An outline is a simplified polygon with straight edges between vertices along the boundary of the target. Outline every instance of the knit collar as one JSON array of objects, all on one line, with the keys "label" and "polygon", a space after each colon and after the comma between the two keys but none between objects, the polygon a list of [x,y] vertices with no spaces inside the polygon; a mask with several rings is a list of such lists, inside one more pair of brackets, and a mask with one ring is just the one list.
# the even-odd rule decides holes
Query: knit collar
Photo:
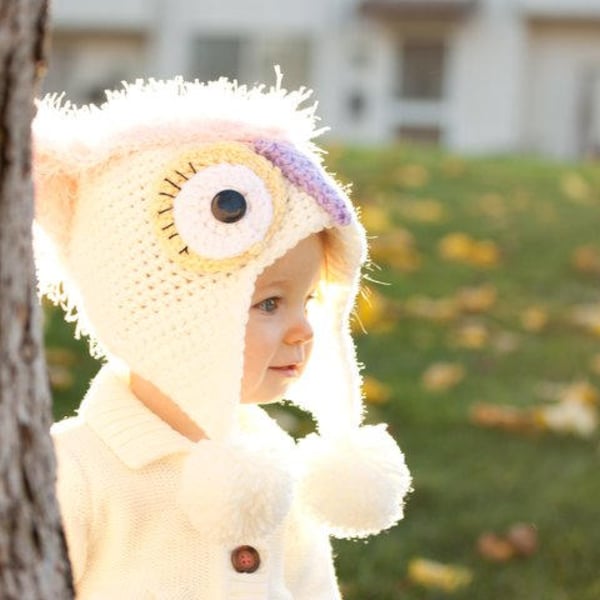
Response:
[{"label": "knit collar", "polygon": [[119,375],[108,365],[103,367],[93,381],[79,409],[79,415],[128,468],[139,469],[159,459],[172,454],[189,452],[195,444],[174,430],[142,404],[131,391],[125,378]]}]

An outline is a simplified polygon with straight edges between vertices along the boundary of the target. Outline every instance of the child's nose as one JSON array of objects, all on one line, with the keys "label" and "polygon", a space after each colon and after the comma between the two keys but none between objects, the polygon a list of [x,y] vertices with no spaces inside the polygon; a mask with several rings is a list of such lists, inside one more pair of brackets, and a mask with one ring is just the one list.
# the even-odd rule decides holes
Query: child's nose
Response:
[{"label": "child's nose", "polygon": [[285,341],[290,345],[301,344],[305,344],[312,341],[314,335],[313,328],[305,314],[297,318],[288,330]]}]

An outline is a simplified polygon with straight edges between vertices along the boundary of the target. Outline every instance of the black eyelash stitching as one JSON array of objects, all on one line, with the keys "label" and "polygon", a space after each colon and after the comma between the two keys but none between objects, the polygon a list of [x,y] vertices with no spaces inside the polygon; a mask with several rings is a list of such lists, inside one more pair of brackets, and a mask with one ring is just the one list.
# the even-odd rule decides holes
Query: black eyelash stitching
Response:
[{"label": "black eyelash stitching", "polygon": [[[163,180],[181,192],[182,187],[166,176]],[[160,190],[159,195],[167,197],[175,201],[177,194],[173,194]],[[180,170],[175,169],[174,171],[182,180],[189,181],[189,177]],[[161,231],[166,231],[175,226],[174,220],[161,227]],[[173,210],[174,206],[172,205],[158,211],[158,215],[162,215]],[[189,255],[189,247],[186,245],[178,251],[178,254],[183,255],[181,254]],[[192,172],[195,174],[198,172],[190,160],[188,164]],[[180,235],[177,231],[168,236],[168,239],[171,240]]]},{"label": "black eyelash stitching", "polygon": [[175,183],[170,179],[168,178],[164,178],[164,181],[168,182],[170,184],[176,188],[176,189],[181,191],[181,187]]}]

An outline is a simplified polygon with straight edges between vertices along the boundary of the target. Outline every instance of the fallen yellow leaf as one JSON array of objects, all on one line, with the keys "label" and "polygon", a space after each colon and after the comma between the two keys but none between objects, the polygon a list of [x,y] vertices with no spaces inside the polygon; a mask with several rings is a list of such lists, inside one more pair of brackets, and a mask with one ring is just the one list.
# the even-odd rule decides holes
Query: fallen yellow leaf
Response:
[{"label": "fallen yellow leaf", "polygon": [[395,181],[401,186],[409,188],[419,188],[424,186],[429,180],[429,174],[427,170],[423,165],[417,164],[407,164],[397,168],[395,175]]},{"label": "fallen yellow leaf", "polygon": [[464,348],[476,350],[483,348],[489,342],[489,332],[487,328],[483,323],[476,322],[464,323],[458,328],[454,332],[451,339],[453,345]]},{"label": "fallen yellow leaf", "polygon": [[576,270],[584,274],[599,275],[600,273],[600,248],[593,245],[584,245],[576,248],[573,252],[571,258],[571,263]]},{"label": "fallen yellow leaf", "polygon": [[562,433],[570,433],[584,437],[590,437],[594,433],[598,426],[598,415],[596,409],[592,406],[584,404],[580,402],[568,401],[564,401],[557,404],[537,407],[535,410],[537,421],[542,427],[555,432]]},{"label": "fallen yellow leaf", "polygon": [[569,172],[564,174],[560,183],[563,194],[571,201],[580,204],[590,204],[592,189],[588,182],[578,173],[574,172]]},{"label": "fallen yellow leaf", "polygon": [[594,406],[600,404],[600,393],[596,387],[592,385],[587,381],[577,381],[563,388],[560,398],[560,401],[567,402],[577,402],[581,404]]},{"label": "fallen yellow leaf", "polygon": [[363,391],[366,401],[371,404],[385,404],[390,400],[392,393],[391,387],[371,376],[366,375],[363,380]]},{"label": "fallen yellow leaf", "polygon": [[472,247],[472,239],[466,234],[458,232],[460,233],[451,233],[442,238],[438,245],[438,250],[442,258],[446,260],[461,261],[468,261]]},{"label": "fallen yellow leaf", "polygon": [[507,539],[492,532],[485,532],[478,537],[477,544],[477,550],[480,555],[487,560],[494,562],[501,563],[507,562],[515,556],[515,550],[512,545]]},{"label": "fallen yellow leaf", "polygon": [[72,387],[74,383],[74,379],[73,375],[69,369],[63,365],[57,364],[48,364],[48,376],[51,388],[55,390],[66,390]]},{"label": "fallen yellow leaf", "polygon": [[534,416],[527,409],[523,409],[508,405],[501,405],[485,403],[475,403],[470,407],[469,415],[471,422],[480,427],[487,427],[500,429],[511,432],[530,432],[536,430],[536,424]]},{"label": "fallen yellow leaf", "polygon": [[592,334],[600,336],[600,303],[594,304],[583,304],[572,307],[570,314],[570,318],[573,323],[585,329]]},{"label": "fallen yellow leaf", "polygon": [[407,313],[414,317],[426,319],[439,322],[447,322],[455,319],[458,315],[458,308],[454,298],[447,298],[433,299],[425,296],[417,295],[408,298],[405,302],[404,307]]},{"label": "fallen yellow leaf", "polygon": [[521,313],[520,317],[521,323],[524,329],[529,332],[536,333],[544,329],[548,322],[549,318],[547,310],[540,306],[530,306]]},{"label": "fallen yellow leaf", "polygon": [[519,348],[521,341],[520,336],[510,331],[502,331],[493,336],[492,345],[495,350],[500,353],[505,354],[513,352]]},{"label": "fallen yellow leaf", "polygon": [[426,369],[422,376],[422,383],[427,390],[436,392],[440,391],[444,391],[455,386],[462,381],[465,376],[465,369],[461,364],[448,362],[439,362],[431,365]]},{"label": "fallen yellow leaf", "polygon": [[478,538],[477,547],[479,554],[484,558],[494,562],[502,563],[516,557],[530,557],[537,551],[538,545],[538,539],[537,530],[535,526],[528,523],[514,523],[502,536],[493,532],[485,532]]},{"label": "fallen yellow leaf", "polygon": [[443,174],[449,178],[457,178],[463,176],[467,170],[467,166],[466,162],[462,158],[454,156],[448,156],[443,159],[441,163],[441,169]]},{"label": "fallen yellow leaf", "polygon": [[510,527],[506,533],[506,537],[513,547],[517,555],[524,557],[532,556],[537,551],[539,543],[537,529],[533,524],[527,523],[515,523]]},{"label": "fallen yellow leaf", "polygon": [[496,193],[486,193],[479,198],[476,205],[479,210],[483,215],[496,219],[500,219],[506,216],[507,210],[506,202],[502,196]]},{"label": "fallen yellow leaf", "polygon": [[482,284],[484,285],[473,287],[464,287],[459,289],[456,294],[456,299],[458,304],[462,311],[470,313],[481,313],[489,310],[495,303],[497,299],[497,288],[492,284]]},{"label": "fallen yellow leaf", "polygon": [[376,237],[372,240],[370,252],[372,261],[378,264],[386,264],[397,270],[404,272],[412,272],[420,268],[422,260],[420,255],[415,245],[414,236],[406,230],[401,228],[397,228],[387,234]]},{"label": "fallen yellow leaf", "polygon": [[487,240],[477,241],[473,243],[468,262],[473,265],[481,267],[492,267],[498,265],[500,258],[500,252],[498,246],[493,241]]},{"label": "fallen yellow leaf", "polygon": [[360,215],[361,221],[369,234],[378,234],[390,231],[394,226],[392,222],[388,211],[378,204],[369,203],[361,206],[360,209]]},{"label": "fallen yellow leaf", "polygon": [[45,353],[47,362],[52,365],[73,366],[77,360],[75,353],[68,349],[56,346],[50,346],[45,349]]},{"label": "fallen yellow leaf", "polygon": [[449,592],[453,592],[466,587],[472,582],[473,576],[472,572],[466,567],[445,564],[422,558],[415,558],[410,561],[408,567],[408,577],[413,582],[428,588],[437,588]]},{"label": "fallen yellow leaf", "polygon": [[556,402],[537,406],[532,409],[538,427],[545,430],[566,434],[574,434],[583,437],[590,437],[598,427],[598,406],[600,402],[600,391],[586,380],[574,382],[566,385],[548,384],[541,386],[540,390],[547,398]]},{"label": "fallen yellow leaf", "polygon": [[431,199],[423,199],[419,200],[407,200],[401,203],[399,210],[400,214],[407,220],[422,223],[437,223],[441,221],[445,218],[445,211],[444,207],[439,201]]},{"label": "fallen yellow leaf", "polygon": [[395,311],[390,301],[382,295],[370,288],[364,287],[358,296],[353,320],[352,321],[352,328],[355,333],[362,333],[375,332],[379,333],[390,331],[394,327],[396,320]]},{"label": "fallen yellow leaf", "polygon": [[590,360],[589,365],[592,372],[598,375],[600,375],[600,353],[593,355]]},{"label": "fallen yellow leaf", "polygon": [[445,235],[438,243],[438,252],[443,260],[461,262],[475,266],[486,268],[496,266],[500,260],[500,251],[497,245],[492,240],[475,240],[465,233],[459,232],[456,232]]}]

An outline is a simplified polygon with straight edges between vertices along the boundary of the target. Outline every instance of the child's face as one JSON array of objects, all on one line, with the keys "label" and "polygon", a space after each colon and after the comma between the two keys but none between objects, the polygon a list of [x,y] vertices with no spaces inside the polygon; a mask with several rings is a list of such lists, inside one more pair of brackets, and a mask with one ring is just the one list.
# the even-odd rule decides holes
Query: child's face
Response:
[{"label": "child's face", "polygon": [[313,331],[307,317],[307,304],[315,293],[323,270],[324,254],[321,238],[317,235],[310,235],[270,266],[257,278],[245,334],[244,369],[242,384],[242,403],[264,403],[279,400],[289,385],[302,374],[312,349]]}]

